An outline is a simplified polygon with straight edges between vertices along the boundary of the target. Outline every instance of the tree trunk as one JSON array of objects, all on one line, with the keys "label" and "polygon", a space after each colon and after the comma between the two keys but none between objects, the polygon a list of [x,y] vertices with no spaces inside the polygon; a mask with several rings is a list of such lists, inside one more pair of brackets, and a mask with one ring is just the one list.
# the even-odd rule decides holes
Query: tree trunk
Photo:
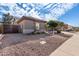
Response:
[{"label": "tree trunk", "polygon": [[52,35],[54,35],[54,27],[52,30]]},{"label": "tree trunk", "polygon": [[54,34],[54,28],[53,30],[53,36]]}]

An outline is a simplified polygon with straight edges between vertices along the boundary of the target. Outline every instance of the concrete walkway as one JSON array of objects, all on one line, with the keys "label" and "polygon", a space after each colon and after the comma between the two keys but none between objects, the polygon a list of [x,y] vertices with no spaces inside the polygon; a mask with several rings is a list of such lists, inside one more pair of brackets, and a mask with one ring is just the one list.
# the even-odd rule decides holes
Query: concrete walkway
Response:
[{"label": "concrete walkway", "polygon": [[52,53],[51,52],[50,56],[79,56],[79,32],[76,33],[69,39],[58,48]]}]

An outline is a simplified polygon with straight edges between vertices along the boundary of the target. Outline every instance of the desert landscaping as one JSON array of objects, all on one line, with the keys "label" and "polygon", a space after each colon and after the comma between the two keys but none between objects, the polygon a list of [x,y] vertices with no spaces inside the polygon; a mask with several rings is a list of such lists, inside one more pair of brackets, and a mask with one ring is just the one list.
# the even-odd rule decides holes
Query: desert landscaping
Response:
[{"label": "desert landscaping", "polygon": [[0,41],[0,55],[3,56],[45,56],[49,55],[61,45],[73,35],[60,34],[56,34],[54,35],[50,34],[52,35],[42,34],[31,35],[17,34],[4,34],[4,36]]},{"label": "desert landscaping", "polygon": [[[0,14],[0,56],[56,56],[63,55],[61,56],[68,55],[79,55],[79,39],[78,41],[79,37],[79,15],[78,10],[79,12],[78,8],[79,10],[79,4],[73,3],[74,4],[60,3],[59,4],[55,3],[52,4],[52,2],[47,4],[37,3],[31,3],[33,4],[25,3],[18,3],[10,4],[8,3],[0,4],[0,11],[1,9]],[[74,20],[75,18],[75,22]]]}]

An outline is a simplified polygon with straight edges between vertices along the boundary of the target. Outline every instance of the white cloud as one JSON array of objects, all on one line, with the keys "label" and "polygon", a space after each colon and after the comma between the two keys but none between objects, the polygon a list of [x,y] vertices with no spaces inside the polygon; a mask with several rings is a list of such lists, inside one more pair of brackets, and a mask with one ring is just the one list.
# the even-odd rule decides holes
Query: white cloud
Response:
[{"label": "white cloud", "polygon": [[23,7],[26,7],[26,4],[23,4]]},{"label": "white cloud", "polygon": [[[43,19],[56,19],[66,13],[68,10],[72,9],[75,5],[73,3],[57,3],[57,4],[54,4],[54,3],[49,4],[48,6],[46,6],[47,5],[47,3],[44,3],[44,4],[36,4],[36,5],[33,5],[32,3],[30,4],[32,6],[32,9],[28,12],[29,9],[31,8],[25,4],[23,4],[23,7],[25,8],[26,7],[27,7],[25,11],[24,9],[17,6],[17,4],[14,3],[1,3],[0,5],[8,6],[10,10],[9,11],[2,10],[3,12],[5,12],[5,13],[10,12],[12,15],[20,17],[24,15],[26,15],[26,16],[32,16],[37,18],[43,18]],[[45,8],[45,11],[50,11],[50,13],[49,12],[45,14],[43,14],[43,12],[41,12],[44,6],[46,6]],[[40,11],[38,12],[39,9]],[[51,7],[52,4],[52,7]],[[42,8],[42,9],[41,9]],[[37,10],[36,9],[37,9]],[[40,10],[41,9],[41,10]],[[36,10],[36,11],[35,11]],[[40,15],[39,15],[40,14]]]},{"label": "white cloud", "polygon": [[50,20],[56,20],[58,19],[50,14],[46,14],[45,16],[47,17],[45,18],[47,21]]},{"label": "white cloud", "polygon": [[40,15],[39,17],[37,10],[36,13],[34,10],[36,9],[33,9],[29,12],[26,13],[33,17],[35,17],[41,19]]},{"label": "white cloud", "polygon": [[55,7],[51,12],[52,16],[57,18],[64,14],[75,6],[74,4],[62,3],[63,4],[59,4],[56,6]]}]

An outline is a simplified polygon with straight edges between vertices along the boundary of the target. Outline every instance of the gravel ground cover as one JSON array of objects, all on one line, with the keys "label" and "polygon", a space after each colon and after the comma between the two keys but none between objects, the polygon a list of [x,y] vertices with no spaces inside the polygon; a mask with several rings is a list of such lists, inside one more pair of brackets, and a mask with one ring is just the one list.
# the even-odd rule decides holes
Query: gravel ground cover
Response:
[{"label": "gravel ground cover", "polygon": [[1,40],[0,41],[1,42],[0,47],[0,55],[3,56],[48,56],[49,55],[62,44],[69,38],[72,36],[70,34],[69,36],[64,34],[64,37],[63,34],[59,34],[51,35],[52,36],[44,34],[30,35],[16,34],[5,34],[4,38]]}]

